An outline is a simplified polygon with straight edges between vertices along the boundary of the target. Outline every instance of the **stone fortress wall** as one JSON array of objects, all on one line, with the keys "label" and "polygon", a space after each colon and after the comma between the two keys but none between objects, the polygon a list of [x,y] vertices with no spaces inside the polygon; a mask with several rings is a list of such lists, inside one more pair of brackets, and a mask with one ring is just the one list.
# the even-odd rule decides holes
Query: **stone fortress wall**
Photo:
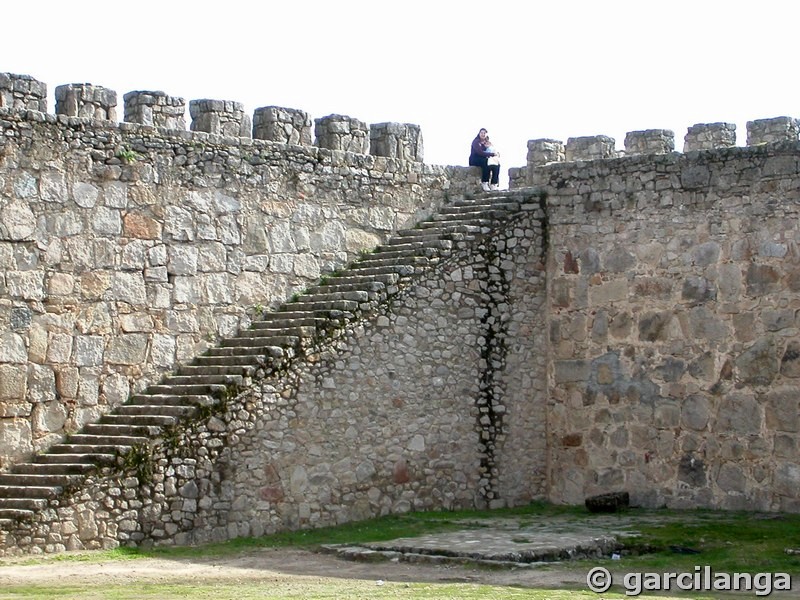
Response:
[{"label": "stone fortress wall", "polygon": [[532,204],[531,211],[514,220],[515,228],[483,245],[459,251],[396,296],[372,318],[344,329],[334,344],[311,349],[282,376],[271,379],[236,401],[216,427],[198,429],[176,443],[177,448],[202,447],[190,460],[182,461],[161,450],[155,458],[160,467],[146,501],[149,509],[122,538],[179,544],[207,542],[301,527],[317,527],[412,510],[432,510],[521,505],[546,493],[546,422],[541,417],[546,407],[545,358],[537,349],[546,342],[545,323],[533,297],[544,298],[538,205]]},{"label": "stone fortress wall", "polygon": [[[549,240],[548,297],[550,394],[548,411],[549,497],[556,502],[579,503],[592,494],[627,489],[636,505],[796,511],[800,508],[800,422],[798,384],[800,241],[800,123],[791,117],[749,121],[746,147],[734,147],[734,125],[723,123],[696,125],[687,131],[683,155],[673,152],[673,132],[658,130],[628,133],[624,156],[615,153],[612,139],[601,136],[568,140],[566,145],[554,140],[529,141],[529,164],[513,174],[518,184],[531,185],[547,196]],[[571,150],[586,159],[570,163]]]},{"label": "stone fortress wall", "polygon": [[[159,469],[145,493],[136,479],[97,481],[93,492],[76,498],[32,546],[53,550],[131,543],[186,543],[345,521],[404,509],[512,505],[538,498],[577,504],[593,493],[628,489],[637,504],[798,510],[796,361],[797,357],[796,208],[800,171],[797,121],[782,117],[748,124],[748,147],[733,147],[733,126],[722,123],[690,127],[683,154],[675,153],[672,132],[655,130],[629,133],[623,155],[608,137],[529,141],[528,165],[510,171],[510,182],[530,208],[487,241],[453,255],[366,322],[356,324],[275,380],[240,397],[229,420],[210,423],[171,443],[196,450],[188,457],[155,456]],[[270,106],[256,111],[251,122],[236,102],[204,100],[191,103],[192,131],[185,131],[179,101],[159,92],[135,92],[125,96],[126,122],[117,124],[109,91],[82,84],[57,91],[57,115],[45,114],[42,84],[23,76],[0,76],[0,263],[3,267],[0,321],[0,469],[103,414],[145,385],[303,288],[409,225],[473,191],[473,169],[424,165],[420,129],[406,124],[370,125],[340,114],[316,120],[314,146],[308,114]],[[487,428],[476,437],[475,420]]]},{"label": "stone fortress wall", "polygon": [[85,83],[56,88],[57,115],[46,114],[46,85],[27,76],[0,74],[0,255],[2,302],[0,309],[0,470],[87,424],[163,374],[248,323],[255,314],[273,307],[382,242],[394,231],[431,213],[468,181],[463,169],[423,165],[422,140],[417,125],[366,123],[337,114],[316,120],[317,145],[311,145],[311,118],[300,110],[265,107],[255,111],[252,136],[240,103],[211,100],[191,101],[192,131],[184,130],[185,101],[159,92],[132,92],[125,95],[125,122],[116,123],[116,92]]},{"label": "stone fortress wall", "polygon": [[[419,128],[404,124],[366,124],[337,114],[316,122],[317,145],[311,147],[308,116],[275,106],[255,113],[252,130],[279,141],[242,137],[244,117],[238,104],[203,100],[192,110],[194,130],[205,113],[217,112],[201,123],[216,133],[181,130],[180,115],[162,93],[126,95],[126,117],[146,122],[117,124],[109,91],[81,84],[57,90],[57,116],[18,106],[18,95],[4,96],[0,174],[4,200],[0,212],[4,269],[2,467],[16,463],[117,406],[167,372],[315,281],[455,198],[462,198],[475,177],[472,168],[424,166]],[[343,330],[334,345],[310,349],[284,373],[231,399],[226,413],[153,447],[147,479],[100,474],[38,515],[35,525],[0,536],[4,552],[108,547],[120,543],[183,543],[222,539],[293,527],[331,524],[399,510],[518,504],[543,495],[545,487],[544,357],[535,350],[544,343],[541,215],[537,200],[516,221],[516,228],[478,248],[465,247],[393,300],[375,319]],[[155,127],[156,116],[134,107],[167,106],[166,127]],[[506,412],[514,413],[512,441],[499,426]],[[526,477],[518,478],[509,465],[526,465]],[[34,87],[34,80],[16,77],[16,85]],[[513,318],[506,314],[511,303],[520,305]],[[525,339],[510,346],[510,333]],[[366,155],[369,149],[392,156]]]}]

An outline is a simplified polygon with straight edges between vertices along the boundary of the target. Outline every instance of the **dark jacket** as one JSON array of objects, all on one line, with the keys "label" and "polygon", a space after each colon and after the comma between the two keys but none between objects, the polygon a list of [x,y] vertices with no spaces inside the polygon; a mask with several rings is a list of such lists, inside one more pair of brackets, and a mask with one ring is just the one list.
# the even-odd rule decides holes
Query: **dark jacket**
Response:
[{"label": "dark jacket", "polygon": [[487,158],[493,155],[492,153],[486,151],[486,147],[479,136],[476,136],[471,145],[471,151],[468,164],[471,166],[482,166]]}]

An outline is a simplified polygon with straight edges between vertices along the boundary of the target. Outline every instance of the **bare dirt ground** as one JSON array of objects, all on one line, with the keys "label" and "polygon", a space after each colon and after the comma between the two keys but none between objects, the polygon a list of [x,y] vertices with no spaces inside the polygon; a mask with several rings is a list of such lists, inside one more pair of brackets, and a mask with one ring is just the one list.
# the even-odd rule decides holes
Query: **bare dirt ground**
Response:
[{"label": "bare dirt ground", "polygon": [[[354,562],[330,555],[302,550],[281,548],[256,550],[229,557],[178,559],[142,558],[96,562],[63,561],[45,557],[35,564],[25,564],[30,558],[0,559],[0,598],[13,597],[4,595],[2,591],[8,587],[44,586],[51,585],[93,588],[97,586],[123,586],[137,589],[137,584],[162,585],[176,584],[187,585],[263,585],[267,590],[291,590],[290,597],[331,597],[330,590],[335,581],[348,580],[348,593],[337,598],[369,598],[372,586],[391,582],[404,583],[461,583],[520,588],[565,589],[588,592],[586,564],[572,566],[564,565],[514,569],[489,569],[466,566],[399,562]],[[750,592],[721,592],[706,597],[734,598],[753,597]],[[771,598],[797,598],[797,591],[772,591]],[[622,579],[623,571],[614,573],[615,583]]]},{"label": "bare dirt ground", "polygon": [[586,571],[542,568],[490,570],[465,566],[437,565],[420,563],[392,562],[367,563],[344,560],[331,555],[294,549],[262,549],[230,557],[208,559],[168,559],[150,558],[96,562],[56,561],[45,557],[38,564],[25,564],[30,558],[0,560],[0,591],[4,586],[32,584],[51,584],[57,581],[63,584],[102,584],[113,585],[142,582],[153,583],[187,582],[219,582],[224,581],[285,583],[294,580],[308,584],[330,578],[381,582],[475,583],[488,585],[532,587],[541,588],[586,587]]}]

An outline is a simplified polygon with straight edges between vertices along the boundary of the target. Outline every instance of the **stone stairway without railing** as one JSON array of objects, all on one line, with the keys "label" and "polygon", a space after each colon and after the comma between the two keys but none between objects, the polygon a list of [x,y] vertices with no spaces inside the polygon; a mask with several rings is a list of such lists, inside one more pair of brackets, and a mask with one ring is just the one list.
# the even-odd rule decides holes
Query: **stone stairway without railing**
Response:
[{"label": "stone stairway without railing", "polygon": [[11,467],[10,472],[0,474],[0,530],[11,523],[31,518],[62,494],[78,487],[88,475],[105,466],[119,466],[123,456],[132,449],[162,435],[166,428],[179,426],[182,420],[198,416],[204,407],[212,406],[247,384],[258,369],[263,369],[266,376],[281,368],[311,342],[327,336],[330,329],[366,315],[385,299],[397,293],[410,278],[450,255],[453,250],[467,245],[489,233],[498,221],[520,210],[522,199],[509,192],[499,192],[446,205],[436,214],[411,229],[399,231],[388,241],[341,272],[334,273],[276,311],[264,314],[246,330],[212,348],[158,383],[131,397],[127,402],[31,460]]}]

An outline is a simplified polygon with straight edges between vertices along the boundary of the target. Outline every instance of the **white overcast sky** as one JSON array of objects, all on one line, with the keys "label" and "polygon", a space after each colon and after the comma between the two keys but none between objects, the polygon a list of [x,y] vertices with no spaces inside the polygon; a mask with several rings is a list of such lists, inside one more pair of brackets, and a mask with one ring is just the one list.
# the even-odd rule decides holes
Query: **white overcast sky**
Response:
[{"label": "white overcast sky", "polygon": [[800,117],[797,48],[800,2],[764,0],[743,3],[735,0],[552,0],[548,2],[499,0],[405,0],[396,3],[377,0],[319,0],[186,2],[174,0],[119,2],[26,2],[11,0],[0,9],[1,72],[28,74],[48,84],[49,112],[55,112],[54,87],[67,83],[91,83],[118,91],[118,118],[123,117],[122,96],[130,90],[159,90],[188,100],[204,98],[240,101],[248,113],[261,106],[275,105],[304,110],[313,118],[342,113],[369,123],[395,121],[421,125],[427,164],[466,164],[469,145],[480,127],[486,127],[503,155],[502,171],[525,164],[528,139],[608,135],[622,148],[626,132],[644,129],[673,129],[680,152],[687,128],[695,123],[728,122],[737,124],[738,145],[746,144],[746,121],[781,116]]}]

